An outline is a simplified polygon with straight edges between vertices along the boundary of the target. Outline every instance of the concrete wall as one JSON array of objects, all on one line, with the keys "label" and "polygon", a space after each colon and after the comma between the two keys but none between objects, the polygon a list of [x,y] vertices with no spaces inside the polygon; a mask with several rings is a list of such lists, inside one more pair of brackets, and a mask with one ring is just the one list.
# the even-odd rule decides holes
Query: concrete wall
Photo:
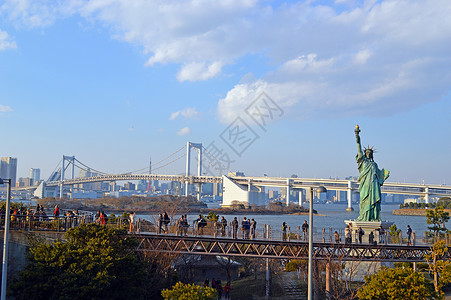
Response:
[{"label": "concrete wall", "polygon": [[[34,234],[47,240],[48,241],[52,241],[58,239],[63,239],[65,233],[57,232],[42,232],[22,231],[10,230],[9,233],[8,265],[8,283],[20,271],[25,267],[26,263],[26,253],[28,246],[28,238],[27,238],[30,234]],[[4,231],[2,230],[0,231],[1,239],[1,250],[0,256],[3,262],[3,249]],[[0,274],[2,269],[0,268]]]},{"label": "concrete wall", "polygon": [[238,203],[242,204],[246,207],[253,206],[257,206],[264,205],[265,194],[256,187],[251,185],[251,186],[238,184],[236,183],[227,176],[223,176],[223,206],[228,206]]}]

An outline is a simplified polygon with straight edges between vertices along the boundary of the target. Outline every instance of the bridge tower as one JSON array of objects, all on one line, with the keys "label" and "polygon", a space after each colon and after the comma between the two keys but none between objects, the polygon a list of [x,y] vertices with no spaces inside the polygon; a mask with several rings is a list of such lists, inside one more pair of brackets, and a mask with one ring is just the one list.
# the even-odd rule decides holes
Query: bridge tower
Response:
[{"label": "bridge tower", "polygon": [[[147,183],[148,183],[147,188],[147,190],[145,191],[150,192],[151,190],[151,180],[149,179]],[[152,165],[151,158],[150,156],[149,167],[149,176],[151,173]]]},{"label": "bridge tower", "polygon": [[[186,177],[190,176],[190,154],[191,148],[196,148],[198,151],[198,176],[202,176],[202,143],[195,143],[187,142],[187,146],[186,165]],[[189,191],[190,183],[188,179],[185,184],[185,196],[189,196]],[[197,199],[200,201],[201,193],[201,183],[198,183]]]},{"label": "bridge tower", "polygon": [[[63,155],[61,170],[60,183],[60,199],[62,199],[63,195],[63,183],[65,175],[65,167],[66,169],[65,163],[66,159],[68,161],[68,165],[67,165],[68,167],[71,162],[72,164],[72,179],[74,179],[74,171],[75,163],[74,165],[75,160],[75,156],[67,156]],[[73,187],[72,185],[71,191],[73,192]]]}]

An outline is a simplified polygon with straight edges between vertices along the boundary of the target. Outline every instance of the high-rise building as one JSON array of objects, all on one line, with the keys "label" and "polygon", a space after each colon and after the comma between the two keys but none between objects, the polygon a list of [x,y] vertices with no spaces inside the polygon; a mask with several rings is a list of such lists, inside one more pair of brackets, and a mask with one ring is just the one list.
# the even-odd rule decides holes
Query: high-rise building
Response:
[{"label": "high-rise building", "polygon": [[136,188],[135,184],[131,182],[128,182],[124,184],[124,189],[127,190],[136,190]]},{"label": "high-rise building", "polygon": [[0,163],[0,178],[5,179],[11,179],[11,186],[14,187],[16,186],[17,165],[17,158],[7,157],[2,157]]},{"label": "high-rise building", "polygon": [[30,168],[30,177],[32,180],[32,184],[35,185],[40,182],[40,169],[38,168]]},{"label": "high-rise building", "polygon": [[16,183],[16,187],[28,187],[33,185],[33,180],[30,178],[24,178],[20,177],[17,181]]}]

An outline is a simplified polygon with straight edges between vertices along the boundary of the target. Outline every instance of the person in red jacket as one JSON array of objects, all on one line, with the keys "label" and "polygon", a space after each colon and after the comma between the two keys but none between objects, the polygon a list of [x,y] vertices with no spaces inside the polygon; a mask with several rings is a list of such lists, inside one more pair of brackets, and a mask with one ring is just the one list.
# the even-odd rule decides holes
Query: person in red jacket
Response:
[{"label": "person in red jacket", "polygon": [[225,286],[224,285],[225,299],[230,299],[230,291],[231,289],[230,282],[227,282]]},{"label": "person in red jacket", "polygon": [[57,204],[55,207],[54,213],[54,217],[57,218],[58,218],[60,214],[60,210]]}]

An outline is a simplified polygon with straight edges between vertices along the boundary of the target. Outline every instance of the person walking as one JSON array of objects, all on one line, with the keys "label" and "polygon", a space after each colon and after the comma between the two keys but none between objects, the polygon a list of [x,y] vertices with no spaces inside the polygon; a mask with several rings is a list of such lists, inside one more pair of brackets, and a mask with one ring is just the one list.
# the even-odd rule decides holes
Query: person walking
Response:
[{"label": "person walking", "polygon": [[237,217],[234,217],[234,218],[232,222],[232,237],[233,239],[237,239],[237,235],[238,225]]},{"label": "person walking", "polygon": [[411,225],[407,225],[407,245],[410,246],[412,245],[411,234],[412,236],[412,230],[410,226]]},{"label": "person walking", "polygon": [[360,226],[356,232],[358,236],[359,244],[362,244],[362,238],[365,233],[364,232],[362,228]]},{"label": "person walking", "polygon": [[374,234],[372,230],[369,235],[369,245],[374,245],[375,243],[374,238]]},{"label": "person walking", "polygon": [[54,217],[57,218],[58,218],[60,214],[60,210],[58,205],[56,205],[54,211]]},{"label": "person walking", "polygon": [[204,219],[202,215],[199,215],[199,218],[196,220],[197,222],[198,233],[199,235],[203,235],[203,228],[207,225],[207,221]]},{"label": "person walking", "polygon": [[224,217],[223,215],[221,218],[221,235],[224,237],[226,233],[227,221]]},{"label": "person walking", "polygon": [[167,213],[168,212],[164,212],[163,218],[164,230],[165,233],[168,233],[168,225],[170,222],[170,218]]},{"label": "person walking", "polygon": [[158,219],[158,234],[161,234],[162,230],[163,222],[163,214],[160,213]]},{"label": "person walking", "polygon": [[105,211],[101,211],[100,216],[100,225],[106,225],[107,219],[106,220],[106,216],[104,212]]},{"label": "person walking", "polygon": [[340,236],[338,232],[336,230],[334,234],[335,242],[336,243],[340,243]]},{"label": "person walking", "polygon": [[249,224],[247,219],[245,216],[242,221],[241,228],[241,229],[243,233],[243,239],[249,238],[248,237],[250,226],[248,227]]},{"label": "person walking", "polygon": [[352,242],[352,236],[349,224],[348,224],[345,229],[344,234],[345,232],[345,244],[351,244]]},{"label": "person walking", "polygon": [[133,212],[132,211],[129,215],[129,233],[132,233],[134,231],[135,225],[135,213]]},{"label": "person walking", "polygon": [[183,215],[182,224],[182,232],[185,237],[187,235],[189,226],[190,226],[187,219],[187,215],[185,215],[187,214]]},{"label": "person walking", "polygon": [[379,242],[380,244],[384,244],[385,242],[385,231],[383,227],[381,225],[377,230],[379,233]]},{"label": "person walking", "polygon": [[228,281],[224,287],[225,297],[225,299],[230,299],[230,292],[231,288],[230,281]]},{"label": "person walking", "polygon": [[306,220],[305,220],[303,224],[302,225],[302,229],[304,241],[307,240],[309,226]]},{"label": "person walking", "polygon": [[251,237],[253,240],[256,236],[256,227],[257,223],[253,218],[251,221]]},{"label": "person walking", "polygon": [[286,222],[283,222],[282,227],[282,240],[285,241],[287,240],[287,230],[288,226],[287,226]]}]

